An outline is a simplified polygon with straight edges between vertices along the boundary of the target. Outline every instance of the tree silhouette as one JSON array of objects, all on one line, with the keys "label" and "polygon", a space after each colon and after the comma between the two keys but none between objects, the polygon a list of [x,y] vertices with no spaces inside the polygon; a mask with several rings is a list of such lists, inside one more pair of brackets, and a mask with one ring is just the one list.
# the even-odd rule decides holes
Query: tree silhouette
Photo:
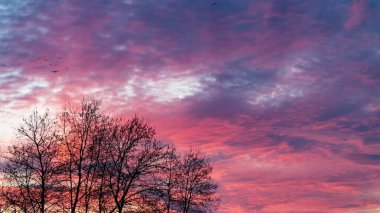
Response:
[{"label": "tree silhouette", "polygon": [[18,143],[9,147],[8,152],[3,155],[4,162],[1,170],[4,177],[0,200],[0,210],[7,212],[68,212],[72,213],[81,212],[101,212],[105,213],[118,212],[168,212],[204,212],[217,206],[218,200],[215,194],[217,186],[211,177],[212,167],[210,163],[202,152],[191,150],[183,154],[177,152],[174,145],[165,144],[155,139],[155,130],[147,123],[136,116],[129,120],[117,119],[100,112],[100,101],[91,99],[82,101],[81,106],[67,105],[62,113],[56,119],[52,119],[47,112],[41,115],[35,110],[30,116],[23,120],[22,124],[17,130]]},{"label": "tree silhouette", "polygon": [[105,138],[100,136],[109,123],[109,117],[101,114],[99,110],[100,102],[96,100],[83,100],[80,109],[73,106],[67,106],[60,118],[63,138],[63,145],[64,154],[62,160],[65,166],[65,172],[63,173],[64,181],[63,182],[70,201],[68,202],[70,211],[72,213],[76,213],[78,208],[84,209],[84,212],[89,212],[90,210],[92,199],[94,195],[96,183],[98,177],[97,174],[99,167],[99,158],[103,141]]},{"label": "tree silhouette", "polygon": [[199,151],[190,150],[181,156],[177,154],[174,146],[171,146],[162,169],[161,172],[156,175],[156,191],[154,192],[155,196],[159,196],[163,203],[163,211],[168,213],[173,212],[181,212],[185,213],[192,212],[204,212],[217,206],[219,202],[219,198],[215,196],[215,194],[217,187],[216,183],[211,179],[212,166],[203,153]]},{"label": "tree silhouette", "polygon": [[17,137],[20,143],[9,147],[8,154],[4,156],[5,162],[3,170],[4,178],[7,184],[7,190],[3,185],[2,196],[7,204],[13,207],[13,211],[32,212],[45,212],[57,202],[57,197],[55,192],[60,181],[58,175],[61,169],[59,159],[57,159],[59,140],[56,128],[56,122],[50,118],[48,112],[41,115],[36,110],[31,115],[23,120],[23,124],[17,129]]},{"label": "tree silhouette", "polygon": [[190,150],[185,154],[181,160],[179,170],[179,176],[177,184],[179,185],[179,201],[183,213],[194,212],[202,212],[206,209],[213,206],[218,204],[219,199],[214,196],[217,188],[216,183],[212,179],[210,175],[212,171],[212,167],[210,163],[202,152],[198,151]]},{"label": "tree silhouette", "polygon": [[176,195],[178,194],[179,184],[178,186],[179,168],[180,164],[179,157],[174,146],[173,145],[169,147],[166,158],[165,157],[163,166],[158,174],[156,174],[156,187],[154,193],[157,196],[162,200],[163,204],[162,208],[164,212],[169,213],[174,209],[178,209],[179,206],[177,200]]},{"label": "tree silhouette", "polygon": [[115,209],[121,213],[128,206],[139,206],[135,203],[144,198],[144,193],[150,189],[152,177],[150,176],[155,173],[162,163],[162,159],[165,157],[166,151],[166,146],[155,140],[153,137],[155,133],[154,129],[136,117],[132,118],[134,119],[115,125],[111,137],[107,142],[106,150],[108,150],[106,181],[111,192],[115,206],[111,211]]}]

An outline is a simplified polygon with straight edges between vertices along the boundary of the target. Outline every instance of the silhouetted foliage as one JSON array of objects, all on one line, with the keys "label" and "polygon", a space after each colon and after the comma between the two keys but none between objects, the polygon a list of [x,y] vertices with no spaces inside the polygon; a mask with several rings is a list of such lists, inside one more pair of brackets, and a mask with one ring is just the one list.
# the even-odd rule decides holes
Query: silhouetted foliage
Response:
[{"label": "silhouetted foliage", "polygon": [[165,144],[155,139],[155,130],[144,121],[136,116],[129,120],[117,119],[101,113],[100,108],[100,101],[93,100],[83,100],[80,107],[67,105],[63,111],[56,120],[51,118],[47,112],[41,115],[36,110],[27,118],[17,130],[18,143],[10,147],[3,157],[4,163],[2,170],[4,181],[1,192],[0,210],[8,212],[119,212],[168,212],[204,212],[217,206],[219,200],[215,195],[217,186],[211,178],[212,167],[210,163],[201,152],[192,150],[183,154],[177,153],[174,146]]}]

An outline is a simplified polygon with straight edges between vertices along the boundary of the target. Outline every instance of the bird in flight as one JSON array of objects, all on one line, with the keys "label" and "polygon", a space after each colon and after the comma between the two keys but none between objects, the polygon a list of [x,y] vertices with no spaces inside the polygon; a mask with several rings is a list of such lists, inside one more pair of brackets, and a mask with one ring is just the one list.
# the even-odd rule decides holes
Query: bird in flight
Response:
[{"label": "bird in flight", "polygon": [[214,2],[210,5],[215,6],[217,5],[217,4],[216,0],[215,2]]},{"label": "bird in flight", "polygon": [[50,72],[56,73],[59,71],[57,70],[53,70]]}]

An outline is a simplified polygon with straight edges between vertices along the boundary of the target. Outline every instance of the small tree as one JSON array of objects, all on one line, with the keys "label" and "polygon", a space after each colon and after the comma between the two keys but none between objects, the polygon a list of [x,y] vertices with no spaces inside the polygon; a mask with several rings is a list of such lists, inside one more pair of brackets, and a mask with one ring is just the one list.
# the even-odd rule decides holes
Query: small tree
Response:
[{"label": "small tree", "polygon": [[154,129],[144,122],[136,117],[124,123],[120,121],[116,124],[110,138],[107,141],[107,148],[108,154],[106,171],[106,184],[112,195],[112,199],[114,203],[114,207],[111,211],[117,210],[117,212],[134,212],[134,209],[139,212],[146,212],[142,209],[151,209],[152,206],[145,206],[148,204],[152,204],[154,200],[146,196],[154,184],[152,176],[157,173],[162,163],[162,160],[165,156],[166,146],[155,140],[153,137],[155,133]]},{"label": "small tree", "polygon": [[90,100],[83,100],[80,108],[76,108],[75,106],[67,107],[60,118],[64,144],[62,147],[64,151],[64,155],[63,159],[65,167],[65,172],[62,177],[65,188],[68,194],[69,199],[68,204],[71,213],[79,211],[89,212],[93,206],[91,203],[96,195],[95,190],[98,179],[99,166],[102,148],[105,139],[104,132],[109,124],[109,117],[101,114],[99,109],[100,103],[99,101],[92,99]]},{"label": "small tree", "polygon": [[179,157],[174,146],[172,145],[168,147],[166,156],[163,160],[162,166],[159,172],[155,174],[155,185],[154,189],[151,193],[151,196],[157,197],[161,202],[161,206],[162,212],[170,213],[173,210],[178,208],[177,196],[179,191],[178,179],[180,170],[180,164]]},{"label": "small tree", "polygon": [[180,164],[177,182],[179,188],[179,192],[177,195],[177,200],[183,213],[194,212],[205,212],[209,208],[218,206],[219,199],[215,195],[217,186],[211,177],[212,167],[208,159],[206,159],[204,154],[199,151],[190,150],[183,157]]},{"label": "small tree", "polygon": [[2,190],[2,197],[15,211],[30,212],[39,212],[44,213],[51,207],[56,208],[56,193],[58,182],[58,177],[60,170],[60,164],[57,157],[60,138],[59,139],[55,126],[56,122],[50,118],[48,112],[41,115],[35,110],[29,117],[24,119],[22,124],[17,130],[17,135],[20,142],[8,148],[8,154],[4,155],[5,161],[4,166],[2,170],[4,175],[4,179],[7,183],[7,190]]},{"label": "small tree", "polygon": [[173,145],[169,149],[160,172],[156,176],[156,188],[153,195],[159,197],[163,206],[162,211],[167,213],[174,212],[181,212],[185,213],[192,212],[204,212],[217,206],[219,201],[215,194],[217,187],[216,183],[211,179],[212,166],[204,154],[198,151],[191,150],[181,156],[177,154]]}]

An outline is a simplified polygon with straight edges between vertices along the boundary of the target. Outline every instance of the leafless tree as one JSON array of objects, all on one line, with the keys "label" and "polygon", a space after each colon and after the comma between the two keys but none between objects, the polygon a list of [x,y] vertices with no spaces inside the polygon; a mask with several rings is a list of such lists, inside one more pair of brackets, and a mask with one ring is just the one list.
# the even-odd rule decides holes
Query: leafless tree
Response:
[{"label": "leafless tree", "polygon": [[95,163],[94,168],[93,174],[94,180],[94,184],[92,188],[93,200],[94,202],[92,206],[95,206],[94,210],[98,212],[108,212],[112,205],[111,202],[112,199],[110,191],[106,184],[106,179],[109,156],[110,152],[107,149],[107,141],[112,137],[112,133],[116,120],[110,118],[108,122],[104,122],[102,126],[98,129],[97,133],[94,138],[94,148],[93,152],[96,153],[94,163]]},{"label": "leafless tree", "polygon": [[180,164],[179,157],[174,146],[172,145],[168,147],[166,156],[163,160],[161,167],[158,172],[154,176],[155,180],[154,183],[154,187],[151,193],[150,197],[157,197],[157,199],[161,201],[158,205],[160,205],[161,211],[168,213],[173,212],[174,209],[178,209],[177,201],[176,197],[177,197],[179,187],[178,184],[178,179],[180,170],[179,169]]},{"label": "leafless tree", "polygon": [[209,161],[202,152],[198,151],[190,150],[182,157],[181,162],[179,169],[179,176],[177,182],[179,189],[178,199],[181,209],[183,213],[194,212],[204,212],[209,209],[218,205],[219,201],[218,197],[215,196],[217,185],[213,180],[211,176],[212,167]]},{"label": "leafless tree", "polygon": [[60,163],[57,156],[60,138],[57,133],[56,126],[56,122],[50,118],[48,112],[40,114],[35,110],[31,115],[23,120],[23,124],[17,129],[17,134],[19,141],[8,149],[8,154],[3,156],[5,160],[3,170],[4,178],[8,185],[7,190],[2,190],[2,197],[6,200],[7,204],[15,210],[23,212],[39,212],[44,213],[50,208],[56,208],[56,192],[59,181],[58,177],[60,170]]},{"label": "leafless tree", "polygon": [[162,212],[181,212],[185,213],[190,212],[206,212],[207,210],[211,210],[218,205],[219,201],[218,197],[215,194],[217,186],[211,177],[212,168],[210,162],[202,152],[191,150],[181,156],[176,151],[174,146],[170,146],[170,147],[164,161],[163,168],[156,175],[156,179],[155,181],[156,187],[151,196],[158,196],[163,204]]},{"label": "leafless tree", "polygon": [[20,143],[11,146],[4,156],[5,161],[3,169],[5,183],[1,192],[2,197],[5,202],[0,208],[15,212],[68,212],[73,213],[82,212],[117,213],[128,212],[140,213],[147,212],[202,212],[218,204],[218,199],[215,194],[217,186],[211,177],[212,168],[210,163],[201,152],[191,150],[183,155],[177,153],[174,145],[166,145],[155,139],[155,130],[147,123],[136,116],[129,120],[116,119],[100,112],[100,101],[92,99],[82,101],[81,106],[67,105],[64,111],[58,116],[57,122],[49,117],[48,113],[41,115],[35,110],[16,131]]},{"label": "leafless tree", "polygon": [[100,136],[106,127],[107,127],[109,118],[101,114],[99,109],[100,103],[99,101],[92,99],[90,100],[83,100],[81,105],[78,109],[76,106],[68,106],[62,114],[60,118],[64,145],[65,154],[63,159],[66,173],[63,177],[66,189],[68,189],[69,205],[70,212],[74,213],[79,210],[86,212],[90,212],[91,203],[95,195],[94,190],[97,180],[97,172],[101,148],[103,141],[106,138]]},{"label": "leafless tree", "polygon": [[143,121],[136,117],[131,120],[129,120],[124,123],[120,122],[114,128],[111,139],[108,141],[109,159],[107,167],[107,184],[111,192],[115,207],[109,211],[111,212],[116,211],[120,213],[127,211],[141,211],[142,206],[137,205],[141,200],[145,198],[145,204],[149,203],[146,196],[143,195],[150,190],[152,185],[152,176],[162,164],[162,160],[165,156],[166,150],[166,146],[157,141],[153,137],[155,133],[153,128]]}]

